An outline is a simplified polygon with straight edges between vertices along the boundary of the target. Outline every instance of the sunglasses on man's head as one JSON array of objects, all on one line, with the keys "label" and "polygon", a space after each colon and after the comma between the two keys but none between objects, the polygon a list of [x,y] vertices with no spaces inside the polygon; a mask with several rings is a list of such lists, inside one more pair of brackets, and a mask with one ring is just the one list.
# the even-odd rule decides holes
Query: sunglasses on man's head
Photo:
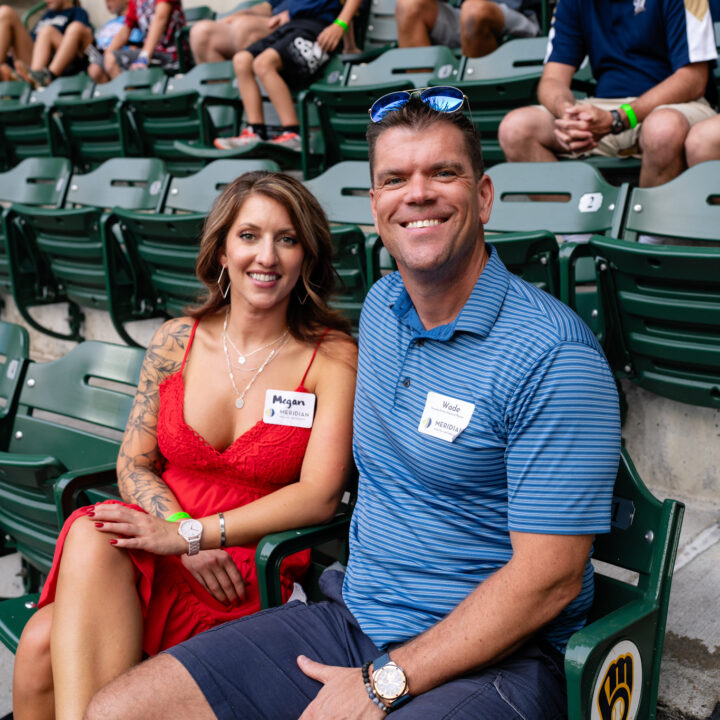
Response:
[{"label": "sunglasses on man's head", "polygon": [[388,113],[399,110],[407,104],[412,97],[417,97],[430,108],[438,112],[451,113],[460,109],[467,98],[459,88],[449,86],[439,86],[435,87],[421,88],[409,91],[398,91],[387,94],[376,100],[368,111],[371,121],[375,123],[380,122]]}]

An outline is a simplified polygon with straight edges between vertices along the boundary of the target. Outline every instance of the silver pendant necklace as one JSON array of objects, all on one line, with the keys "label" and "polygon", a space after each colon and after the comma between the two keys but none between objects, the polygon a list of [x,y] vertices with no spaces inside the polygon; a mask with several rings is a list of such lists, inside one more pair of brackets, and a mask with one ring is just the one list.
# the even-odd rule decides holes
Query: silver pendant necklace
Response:
[{"label": "silver pendant necklace", "polygon": [[231,337],[227,334],[227,340],[232,348],[237,354],[237,361],[240,365],[244,365],[247,361],[247,359],[264,349],[265,349],[279,342],[290,332],[286,329],[278,338],[248,353],[242,353],[233,342]]},{"label": "silver pendant necklace", "polygon": [[273,358],[277,356],[290,339],[287,329],[281,338],[284,338],[278,347],[271,350],[265,360],[255,373],[241,393],[238,389],[234,377],[227,344],[228,337],[227,334],[227,325],[229,313],[229,305],[224,320],[222,336],[223,347],[226,359],[229,376],[233,389],[236,395],[235,406],[240,411],[244,406],[244,399],[246,394],[252,386],[257,378]]}]

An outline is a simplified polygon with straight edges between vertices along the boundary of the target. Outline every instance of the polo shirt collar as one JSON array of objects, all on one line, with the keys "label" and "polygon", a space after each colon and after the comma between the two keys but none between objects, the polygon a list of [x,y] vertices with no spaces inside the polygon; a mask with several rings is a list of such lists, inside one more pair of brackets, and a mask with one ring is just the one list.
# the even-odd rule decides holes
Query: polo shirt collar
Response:
[{"label": "polo shirt collar", "polygon": [[450,323],[426,330],[423,325],[402,282],[400,282],[397,296],[389,306],[399,321],[407,326],[416,338],[424,338],[441,341],[450,339],[456,331],[469,332],[484,338],[488,335],[494,324],[505,297],[509,283],[509,272],[500,260],[494,247],[488,243],[489,258],[467,301],[455,319]]}]

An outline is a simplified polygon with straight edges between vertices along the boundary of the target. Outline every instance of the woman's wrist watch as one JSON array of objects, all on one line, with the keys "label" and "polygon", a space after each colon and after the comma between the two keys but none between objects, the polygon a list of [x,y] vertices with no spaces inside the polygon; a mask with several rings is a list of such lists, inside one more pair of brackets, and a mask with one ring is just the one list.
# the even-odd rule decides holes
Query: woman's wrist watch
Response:
[{"label": "woman's wrist watch", "polygon": [[384,653],[373,662],[372,683],[372,689],[374,693],[386,707],[388,711],[392,711],[411,699],[408,689],[408,683],[406,675],[403,669],[391,660],[388,653]]},{"label": "woman's wrist watch", "polygon": [[183,519],[178,526],[178,534],[186,540],[188,544],[187,556],[191,556],[199,553],[201,540],[203,531],[203,527],[199,520],[193,519]]}]

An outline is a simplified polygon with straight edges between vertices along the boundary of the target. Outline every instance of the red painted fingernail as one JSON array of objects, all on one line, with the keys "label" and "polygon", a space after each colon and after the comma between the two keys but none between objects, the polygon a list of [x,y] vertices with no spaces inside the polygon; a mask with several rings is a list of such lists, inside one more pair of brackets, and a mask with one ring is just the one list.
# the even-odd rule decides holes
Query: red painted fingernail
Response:
[{"label": "red painted fingernail", "polygon": [[95,514],[94,511],[88,511],[87,514],[90,517],[94,517]]},{"label": "red painted fingernail", "polygon": [[117,539],[112,539],[108,542],[113,545],[117,544]]},{"label": "red painted fingernail", "polygon": [[100,528],[103,527],[104,523],[100,522],[95,522],[94,524],[96,528]]}]

